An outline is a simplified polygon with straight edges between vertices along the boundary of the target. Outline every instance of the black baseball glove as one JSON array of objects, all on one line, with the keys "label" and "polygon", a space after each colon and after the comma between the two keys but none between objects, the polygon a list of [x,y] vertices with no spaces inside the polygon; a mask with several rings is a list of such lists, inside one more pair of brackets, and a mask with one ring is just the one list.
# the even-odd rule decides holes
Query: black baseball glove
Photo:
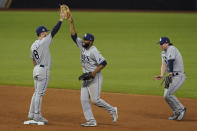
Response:
[{"label": "black baseball glove", "polygon": [[161,86],[164,82],[164,88],[169,88],[170,83],[172,83],[172,77],[173,77],[170,73],[170,75],[164,77],[163,82],[162,80]]},{"label": "black baseball glove", "polygon": [[89,80],[95,78],[92,76],[92,72],[87,72],[89,73],[84,73],[80,76],[79,77],[78,79],[81,80]]}]

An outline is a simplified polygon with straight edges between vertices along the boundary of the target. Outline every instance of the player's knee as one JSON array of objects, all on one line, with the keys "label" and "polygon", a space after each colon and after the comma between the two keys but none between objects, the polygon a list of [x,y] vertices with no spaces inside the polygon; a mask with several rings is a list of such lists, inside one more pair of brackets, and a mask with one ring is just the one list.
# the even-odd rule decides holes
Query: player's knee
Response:
[{"label": "player's knee", "polygon": [[165,100],[168,99],[168,95],[166,94],[165,93],[163,97]]},{"label": "player's knee", "polygon": [[95,98],[94,98],[90,100],[92,101],[92,103],[96,105],[99,103],[99,99]]},{"label": "player's knee", "polygon": [[169,93],[165,93],[167,94],[163,94],[165,95],[163,96],[165,100],[169,100],[171,96],[171,94]]},{"label": "player's knee", "polygon": [[43,96],[44,94],[44,92],[42,92],[38,91],[37,93],[36,91],[36,95]]}]

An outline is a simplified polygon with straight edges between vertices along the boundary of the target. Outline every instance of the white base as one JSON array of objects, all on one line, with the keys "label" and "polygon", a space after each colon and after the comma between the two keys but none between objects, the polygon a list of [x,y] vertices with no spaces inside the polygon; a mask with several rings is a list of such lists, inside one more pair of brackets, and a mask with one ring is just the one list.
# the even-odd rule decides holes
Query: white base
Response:
[{"label": "white base", "polygon": [[45,123],[43,122],[37,122],[33,120],[27,120],[29,121],[24,121],[25,126],[26,125],[30,124],[37,125],[45,125]]}]

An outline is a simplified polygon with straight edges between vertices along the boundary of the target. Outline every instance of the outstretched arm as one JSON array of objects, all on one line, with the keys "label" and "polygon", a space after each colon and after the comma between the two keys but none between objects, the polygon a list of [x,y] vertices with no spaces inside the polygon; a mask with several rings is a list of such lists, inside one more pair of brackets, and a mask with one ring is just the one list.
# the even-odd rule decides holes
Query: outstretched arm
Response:
[{"label": "outstretched arm", "polygon": [[60,12],[60,18],[57,24],[56,23],[56,27],[55,25],[51,33],[51,36],[54,37],[55,35],[59,30],[61,26],[63,19],[64,21],[65,14],[62,12]]},{"label": "outstretched arm", "polygon": [[69,12],[69,16],[68,20],[70,21],[70,30],[71,36],[74,42],[76,43],[77,37],[77,35],[75,29],[74,22],[71,12]]},{"label": "outstretched arm", "polygon": [[74,22],[71,12],[69,12],[69,19],[68,19],[70,22],[70,31],[72,36],[76,34],[74,23]]}]

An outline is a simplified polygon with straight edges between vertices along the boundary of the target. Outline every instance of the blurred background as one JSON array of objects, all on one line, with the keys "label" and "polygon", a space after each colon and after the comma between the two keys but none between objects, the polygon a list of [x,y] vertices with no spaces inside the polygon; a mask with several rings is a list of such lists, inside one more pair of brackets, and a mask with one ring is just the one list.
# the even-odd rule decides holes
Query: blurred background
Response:
[{"label": "blurred background", "polygon": [[55,8],[59,7],[59,3],[65,4],[74,9],[111,9],[130,10],[144,10],[142,9],[149,10],[190,10],[192,11],[197,10],[197,0],[0,0],[0,8]]},{"label": "blurred background", "polygon": [[[95,37],[95,45],[101,52],[108,62],[108,66],[102,72],[104,78],[102,91],[137,94],[163,95],[163,90],[160,85],[162,81],[154,81],[153,76],[160,74],[161,58],[161,51],[160,46],[155,43],[159,41],[161,36],[168,36],[173,44],[179,49],[183,57],[187,79],[181,89],[176,94],[182,97],[197,98],[196,78],[197,56],[197,36],[197,0],[0,0],[0,58],[1,62],[0,67],[0,85],[10,85],[33,86],[32,72],[33,68],[32,62],[30,58],[30,48],[32,44],[37,38],[35,31],[39,25],[44,25],[51,30],[55,25],[59,19],[59,4],[66,4],[69,6],[75,21],[76,30],[80,38],[86,33],[92,33]],[[74,89],[79,90],[81,83],[77,78],[82,73],[80,61],[80,53],[78,49],[75,45],[70,36],[69,22],[66,19],[62,24],[61,28],[53,40],[53,43],[50,48],[52,59],[52,64],[49,88],[55,88]]]}]

